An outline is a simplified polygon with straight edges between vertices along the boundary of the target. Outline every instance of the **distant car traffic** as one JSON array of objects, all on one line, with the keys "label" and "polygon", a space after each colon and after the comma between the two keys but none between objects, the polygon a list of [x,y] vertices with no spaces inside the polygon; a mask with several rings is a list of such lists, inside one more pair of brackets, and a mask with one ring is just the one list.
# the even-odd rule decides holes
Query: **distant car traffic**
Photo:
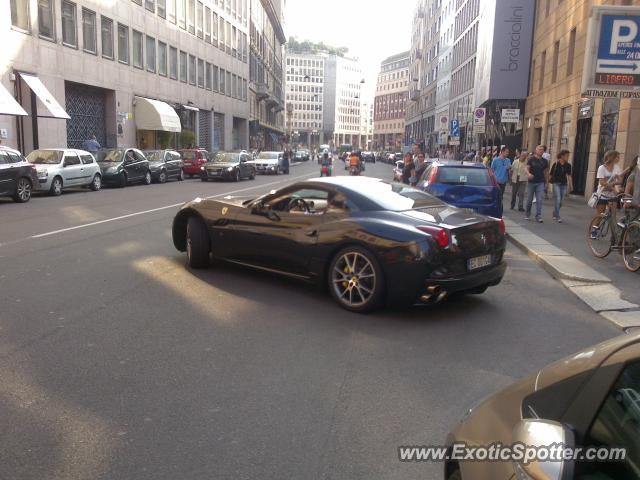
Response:
[{"label": "distant car traffic", "polygon": [[479,294],[501,281],[506,269],[503,257],[506,242],[503,222],[456,209],[421,191],[398,183],[390,184],[374,178],[341,176],[299,182],[257,198],[198,199],[183,206],[173,221],[173,242],[178,251],[187,252],[188,264],[195,269],[209,266],[210,257],[260,269],[327,286],[336,302],[345,309],[356,312],[370,311],[383,305],[409,305],[417,303],[434,303],[455,292]]},{"label": "distant car traffic", "polygon": [[616,447],[627,451],[622,461],[575,461],[570,459],[506,461],[449,460],[445,463],[444,480],[506,479],[605,480],[639,479],[640,458],[640,423],[637,404],[640,388],[640,332],[621,336],[591,347],[549,365],[530,376],[513,384],[469,411],[449,435],[446,444],[450,452],[454,443],[475,446],[501,445],[510,447],[517,444],[553,449],[560,445],[579,448],[584,452],[589,447]]},{"label": "distant car traffic", "polygon": [[256,173],[256,168],[254,164],[251,160],[251,155],[247,153],[219,152],[214,155],[212,160],[201,167],[201,177],[202,181],[217,180],[232,180],[237,182],[243,179],[255,179]]},{"label": "distant car traffic", "polygon": [[102,172],[93,155],[86,151],[74,149],[41,149],[32,151],[27,157],[27,161],[35,165],[41,190],[48,191],[50,195],[57,196],[61,195],[63,190],[70,187],[88,187],[95,191],[100,190],[102,185]]},{"label": "distant car traffic", "polygon": [[310,159],[310,155],[309,151],[305,150],[299,150],[295,152],[294,156],[294,160],[298,162],[307,161],[311,160]]},{"label": "distant car traffic", "polygon": [[266,151],[260,153],[257,158],[253,163],[255,165],[257,173],[262,174],[272,174],[277,175],[281,173],[289,174],[289,164],[287,160],[285,160],[283,152],[276,152],[274,151],[270,152]]},{"label": "distant car traffic", "polygon": [[147,160],[142,151],[134,148],[117,148],[113,149],[101,149],[96,154],[96,159],[101,170],[102,174],[102,179],[105,184],[121,187],[135,183],[151,184],[152,178],[149,161]]},{"label": "distant car traffic", "polygon": [[28,162],[19,151],[6,147],[0,146],[0,196],[7,196],[13,198],[14,202],[24,203],[29,201],[33,191],[39,189],[39,183],[37,175],[36,167]]},{"label": "distant car traffic", "polygon": [[418,182],[418,187],[447,203],[460,208],[467,208],[484,215],[501,218],[503,214],[503,207],[500,189],[491,170],[482,164],[473,162],[445,161],[434,160],[427,168]]},{"label": "distant car traffic", "polygon": [[367,151],[366,152],[362,152],[362,158],[364,162],[371,163],[376,163],[375,153]]},{"label": "distant car traffic", "polygon": [[180,181],[184,180],[184,173],[183,169],[184,165],[180,154],[176,151],[172,150],[145,150],[143,152],[149,162],[149,166],[151,171],[152,180],[159,183],[166,183],[170,178],[175,178]]},{"label": "distant car traffic", "polygon": [[211,155],[207,150],[199,148],[194,149],[184,149],[178,150],[182,158],[184,165],[183,169],[185,174],[192,178],[195,176],[200,176],[201,172],[201,167],[211,159]]}]

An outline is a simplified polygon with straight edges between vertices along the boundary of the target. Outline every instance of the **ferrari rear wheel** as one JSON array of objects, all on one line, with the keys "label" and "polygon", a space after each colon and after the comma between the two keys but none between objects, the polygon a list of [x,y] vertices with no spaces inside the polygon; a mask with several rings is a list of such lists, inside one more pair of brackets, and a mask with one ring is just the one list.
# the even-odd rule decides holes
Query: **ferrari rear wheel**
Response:
[{"label": "ferrari rear wheel", "polygon": [[360,247],[354,246],[343,249],[337,253],[331,264],[328,277],[330,292],[340,306],[350,311],[362,313],[370,311],[380,306],[384,284],[382,272],[378,262],[370,252]]},{"label": "ferrari rear wheel", "polygon": [[209,266],[210,247],[209,236],[204,222],[199,218],[195,216],[191,216],[188,220],[187,226],[186,239],[187,260],[189,267],[196,269],[202,269]]}]

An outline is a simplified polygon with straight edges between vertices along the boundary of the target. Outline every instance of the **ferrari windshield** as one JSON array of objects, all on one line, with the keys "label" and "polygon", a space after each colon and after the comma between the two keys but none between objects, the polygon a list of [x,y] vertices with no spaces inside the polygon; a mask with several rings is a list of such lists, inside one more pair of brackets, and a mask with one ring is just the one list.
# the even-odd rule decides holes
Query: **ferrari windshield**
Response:
[{"label": "ferrari windshield", "polygon": [[55,150],[34,150],[26,157],[29,162],[33,164],[57,164],[61,161],[63,152]]},{"label": "ferrari windshield", "polygon": [[124,155],[124,150],[120,149],[114,149],[110,150],[100,150],[95,154],[97,162],[113,162],[118,163],[122,161],[123,153]]},{"label": "ferrari windshield", "polygon": [[383,209],[393,211],[402,211],[420,208],[442,206],[443,204],[440,200],[418,189],[399,183],[391,183],[379,181],[367,184],[366,195]]},{"label": "ferrari windshield", "polygon": [[217,163],[238,163],[239,161],[239,154],[237,153],[230,153],[220,152],[215,155],[215,156],[212,161],[212,162]]}]

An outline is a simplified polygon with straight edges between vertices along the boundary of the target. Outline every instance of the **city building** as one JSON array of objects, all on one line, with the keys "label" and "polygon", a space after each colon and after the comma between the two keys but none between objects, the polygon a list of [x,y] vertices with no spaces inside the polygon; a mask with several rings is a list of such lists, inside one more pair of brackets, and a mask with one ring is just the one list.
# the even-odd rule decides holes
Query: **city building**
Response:
[{"label": "city building", "polygon": [[334,145],[348,144],[361,149],[368,148],[367,132],[363,128],[362,116],[367,117],[371,114],[368,104],[363,97],[364,84],[363,73],[357,59],[348,58],[335,55],[331,55],[328,59],[329,66],[327,70],[328,77],[326,83],[335,87],[335,98],[334,107],[326,110],[334,113],[333,118],[334,125],[333,132],[333,139]]},{"label": "city building", "polygon": [[409,78],[409,52],[407,51],[390,57],[382,61],[380,71],[377,78],[374,103],[373,149],[400,151],[404,134],[405,109],[408,96]]},{"label": "city building", "polygon": [[598,0],[546,0],[537,2],[529,86],[524,115],[524,146],[531,149],[540,144],[546,145],[553,158],[562,149],[570,150],[573,167],[573,193],[588,196],[592,193],[596,184],[595,174],[607,150],[614,149],[620,152],[625,166],[629,165],[640,151],[640,104],[638,100],[610,98],[588,98],[582,96],[582,80],[587,40],[588,22],[594,5],[637,5],[637,0],[602,1]]},{"label": "city building", "polygon": [[[239,148],[247,148],[249,136],[248,119],[249,46],[248,35],[249,5],[247,0],[7,0],[0,6],[0,38],[5,47],[0,53],[0,90],[2,114],[8,110],[21,115],[0,115],[0,135],[4,144],[16,147],[27,153],[38,147],[78,147],[94,133],[102,146],[174,147],[196,145],[212,150]],[[4,108],[12,102],[19,104],[24,112]]]},{"label": "city building", "polygon": [[[449,103],[449,114],[450,122],[455,121],[459,126],[459,136],[450,135],[449,145],[464,151],[476,148],[476,140],[473,134],[473,113],[476,106],[474,92],[476,73],[476,61],[478,46],[479,12],[481,0],[457,0],[454,24],[454,36],[451,63],[451,83]],[[481,26],[493,31],[492,26]],[[454,133],[450,128],[450,134]]]},{"label": "city building", "polygon": [[406,143],[414,142],[421,143],[428,152],[433,152],[438,143],[438,136],[435,119],[436,115],[436,103],[440,34],[442,0],[420,0],[415,12],[412,38],[409,101],[406,111]]},{"label": "city building", "polygon": [[451,67],[455,26],[456,0],[443,0],[441,7],[441,18],[439,40],[436,97],[436,117],[435,126],[438,133],[437,140],[437,147],[442,150],[448,148],[449,134],[450,127],[449,124],[449,105],[451,86]]},{"label": "city building", "polygon": [[285,128],[285,100],[283,94],[283,52],[286,39],[283,28],[282,7],[283,0],[250,0],[250,74],[249,93],[250,145],[251,149],[268,150],[281,150]]},{"label": "city building", "polygon": [[327,53],[303,52],[297,52],[288,50],[286,56],[286,103],[292,107],[288,112],[289,118],[289,127],[293,143],[299,143],[310,146],[325,144],[329,142],[333,134],[333,127],[329,124],[325,124],[325,112],[323,107],[325,100],[325,65],[328,57]]}]

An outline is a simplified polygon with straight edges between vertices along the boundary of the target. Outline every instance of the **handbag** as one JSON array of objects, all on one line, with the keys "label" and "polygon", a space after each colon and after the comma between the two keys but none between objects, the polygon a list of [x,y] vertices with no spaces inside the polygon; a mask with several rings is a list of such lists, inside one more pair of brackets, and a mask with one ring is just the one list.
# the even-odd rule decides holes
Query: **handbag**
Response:
[{"label": "handbag", "polygon": [[599,194],[596,192],[594,192],[589,199],[587,203],[592,208],[596,208],[597,205],[600,199],[600,194]]}]

